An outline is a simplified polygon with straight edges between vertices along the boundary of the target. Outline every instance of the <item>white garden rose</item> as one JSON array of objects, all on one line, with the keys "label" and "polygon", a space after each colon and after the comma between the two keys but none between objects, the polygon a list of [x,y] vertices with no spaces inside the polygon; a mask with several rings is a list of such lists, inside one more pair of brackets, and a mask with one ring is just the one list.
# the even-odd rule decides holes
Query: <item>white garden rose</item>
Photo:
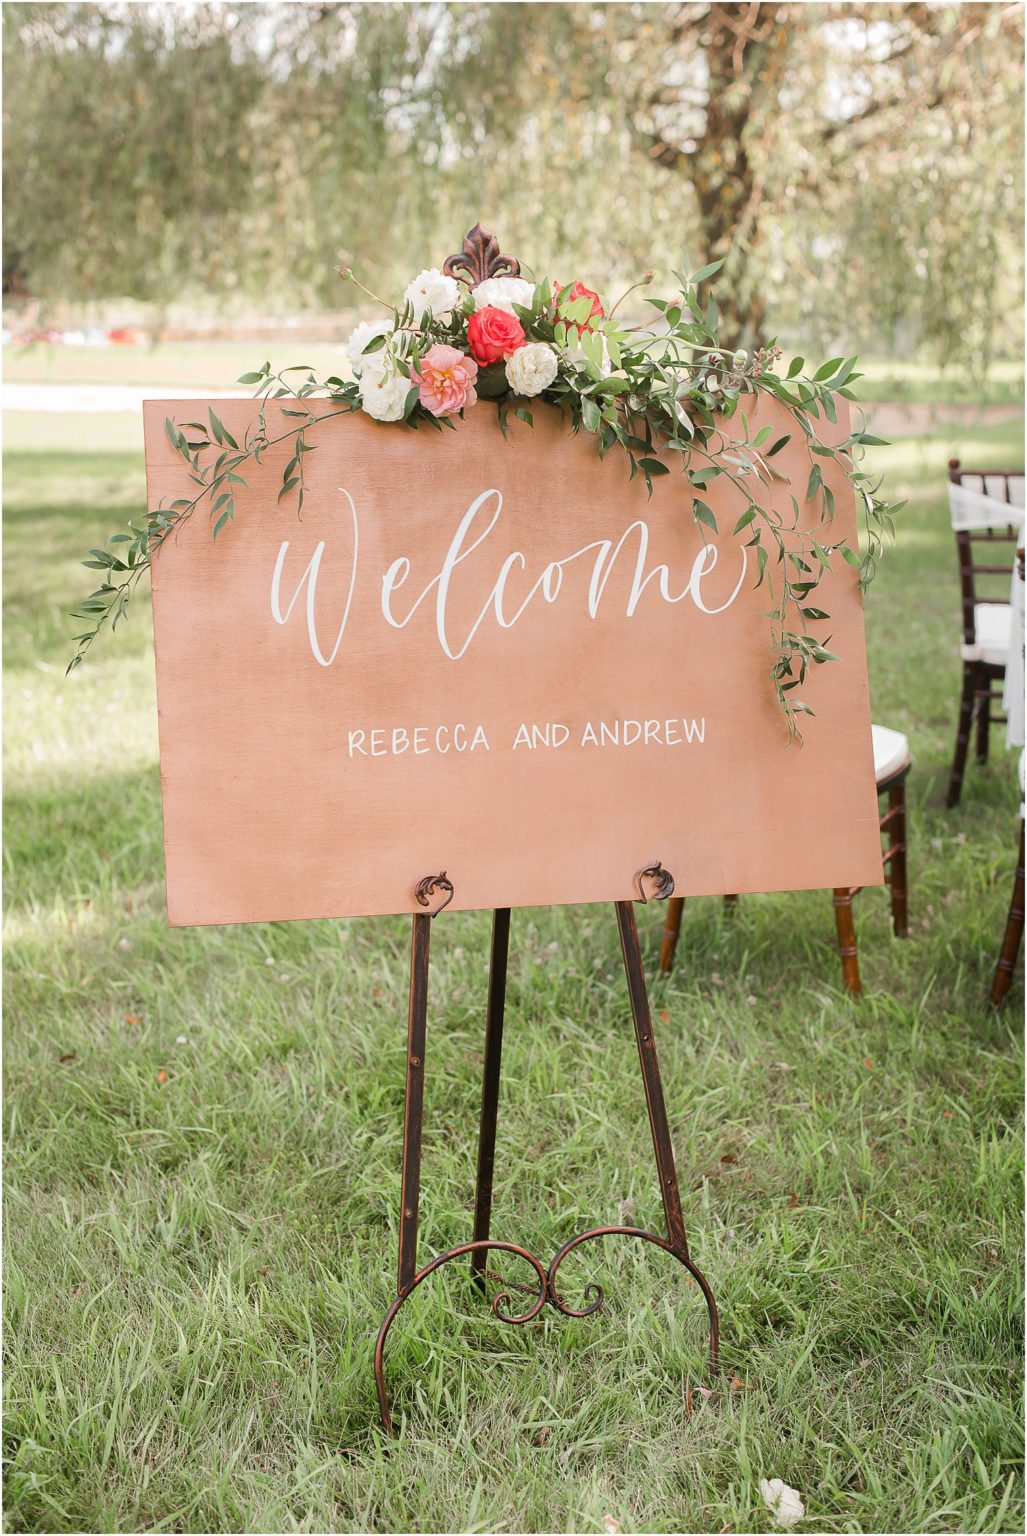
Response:
[{"label": "white garden rose", "polygon": [[364,368],[361,378],[360,387],[362,409],[376,420],[386,422],[400,420],[411,385],[409,378],[398,372],[390,372],[384,364],[378,364],[379,354],[375,353],[367,360],[371,365]]},{"label": "white garden rose", "polygon": [[511,277],[498,277],[484,280],[477,285],[473,291],[475,309],[479,310],[486,307],[493,307],[513,315],[515,304],[529,309],[534,299],[535,285],[523,279]]},{"label": "white garden rose", "polygon": [[529,397],[538,395],[555,380],[557,372],[557,357],[551,347],[543,342],[525,344],[513,352],[506,360],[505,366],[507,381],[511,389],[518,395]]},{"label": "white garden rose", "polygon": [[393,328],[392,322],[387,320],[373,322],[365,321],[358,324],[350,335],[346,344],[346,353],[354,376],[359,378],[364,367],[373,360],[381,356],[380,351],[364,356],[364,349],[375,336],[390,334]]},{"label": "white garden rose", "polygon": [[459,298],[459,285],[455,279],[444,274],[437,268],[423,270],[404,290],[404,300],[412,306],[415,322],[419,324],[428,310],[436,320],[445,320],[449,318]]}]

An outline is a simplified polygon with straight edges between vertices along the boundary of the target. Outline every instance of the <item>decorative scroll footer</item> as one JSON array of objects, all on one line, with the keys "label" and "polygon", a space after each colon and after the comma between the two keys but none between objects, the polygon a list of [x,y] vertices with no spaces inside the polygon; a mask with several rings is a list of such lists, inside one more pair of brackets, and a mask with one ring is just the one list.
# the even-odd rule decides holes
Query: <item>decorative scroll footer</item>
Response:
[{"label": "decorative scroll footer", "polygon": [[[392,1423],[384,1371],[385,1339],[404,1304],[425,1279],[449,1262],[469,1256],[471,1277],[482,1292],[488,1277],[503,1285],[490,1304],[495,1317],[508,1324],[523,1325],[536,1320],[547,1305],[567,1317],[582,1318],[596,1314],[604,1303],[604,1289],[594,1281],[586,1283],[582,1307],[571,1307],[557,1288],[557,1277],[565,1258],[587,1242],[610,1237],[638,1238],[671,1255],[687,1270],[703,1294],[709,1315],[711,1370],[718,1368],[719,1326],[717,1307],[710,1285],[690,1258],[633,906],[627,901],[615,903],[628,989],[666,1226],[666,1236],[624,1225],[594,1227],[564,1242],[547,1268],[529,1249],[490,1237],[491,1211],[511,909],[495,909],[493,920],[473,1239],[441,1253],[420,1269],[416,1265],[429,961],[432,914],[414,916],[412,951],[397,1294],[380,1326],[374,1357],[374,1374],[383,1429],[391,1433]],[[509,1280],[485,1267],[489,1252],[520,1258],[535,1274],[531,1284]],[[646,879],[655,885],[654,899],[666,899],[673,890],[673,878],[656,863],[639,872],[635,884],[644,902]],[[445,891],[447,906],[454,889],[444,875],[422,879],[417,888],[417,902],[426,907],[437,889]],[[514,1290],[530,1298],[518,1312],[510,1294]]]}]

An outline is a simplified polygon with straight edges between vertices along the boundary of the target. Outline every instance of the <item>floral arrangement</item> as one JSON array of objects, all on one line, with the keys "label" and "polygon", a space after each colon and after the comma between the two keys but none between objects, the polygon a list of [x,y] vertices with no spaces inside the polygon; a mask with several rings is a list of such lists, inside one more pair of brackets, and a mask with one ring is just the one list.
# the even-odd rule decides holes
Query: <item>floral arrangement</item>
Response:
[{"label": "floral arrangement", "polygon": [[[546,281],[536,285],[518,276],[493,276],[462,292],[457,279],[435,268],[420,273],[405,289],[403,313],[392,322],[363,322],[351,335],[346,349],[359,389],[362,408],[379,421],[410,419],[418,410],[437,420],[460,413],[482,398],[532,398],[556,385],[562,359],[566,371],[592,366],[600,378],[611,376],[614,356],[606,339],[606,315],[598,295],[579,281],[565,285]],[[598,337],[598,347],[584,340]]]},{"label": "floral arrangement", "polygon": [[[654,477],[670,474],[676,460],[689,485],[692,514],[699,525],[718,533],[717,517],[704,496],[711,482],[725,474],[747,503],[732,531],[757,555],[757,584],[767,588],[773,657],[770,678],[794,736],[799,715],[814,713],[797,693],[812,666],[835,659],[827,639],[810,631],[830,617],[812,601],[816,586],[836,555],[859,569],[864,587],[870,583],[898,507],[879,498],[879,484],[858,466],[865,446],[882,443],[859,426],[841,443],[825,443],[817,428],[837,421],[835,395],[855,401],[856,358],[834,358],[810,373],[801,357],[781,371],[778,345],[727,352],[719,342],[716,299],[704,290],[722,262],[677,276],[681,290],[671,299],[648,298],[656,322],[647,328],[622,326],[615,317],[625,297],[653,281],[648,272],[610,307],[582,281],[531,280],[487,232],[475,225],[459,254],[416,275],[396,306],[375,296],[346,268],[339,273],[385,311],[381,319],[358,323],[345,344],[353,379],[319,378],[305,366],[273,372],[269,362],[238,380],[253,385],[262,404],[255,426],[240,445],[211,409],[208,422],[166,422],[168,439],[188,465],[197,495],[155,509],[82,563],[103,573],[102,584],[72,611],[87,624],[67,671],[79,665],[99,631],[122,622],[131,593],[164,540],[182,520],[207,503],[215,537],[235,515],[235,485],[246,483],[242,470],[276,445],[291,443],[279,495],[303,509],[305,456],[336,417],[360,409],[379,422],[453,429],[467,412],[490,400],[505,434],[509,410],[531,426],[530,400],[541,399],[567,411],[572,431],[593,434],[601,457],[617,446],[626,454],[630,478],[642,475],[651,495]],[[787,525],[760,494],[781,477],[771,461],[793,437],[791,431],[770,442],[771,428],[729,438],[722,429],[745,398],[769,394],[784,405],[805,445],[810,468],[802,497],[820,509],[820,538],[799,530],[799,500],[792,494],[793,521]],[[836,505],[822,469],[829,458],[842,466],[863,510],[864,554],[830,537]],[[281,413],[294,424],[269,438],[265,403],[289,398]],[[309,397],[326,397],[339,408],[317,414]]]}]

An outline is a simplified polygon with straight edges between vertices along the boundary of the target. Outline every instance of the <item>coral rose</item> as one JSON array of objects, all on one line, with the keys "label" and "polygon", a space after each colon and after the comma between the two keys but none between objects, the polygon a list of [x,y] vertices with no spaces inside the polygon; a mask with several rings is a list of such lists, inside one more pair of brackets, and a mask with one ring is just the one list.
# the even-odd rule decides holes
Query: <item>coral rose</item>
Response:
[{"label": "coral rose", "polygon": [[436,417],[451,415],[476,403],[477,395],[474,386],[478,370],[477,363],[456,348],[439,343],[430,348],[421,361],[419,370],[411,369],[411,382],[419,388],[419,400],[423,408]]},{"label": "coral rose", "polygon": [[493,306],[486,306],[469,317],[467,329],[469,346],[472,354],[479,364],[487,366],[504,360],[526,342],[525,332],[516,317]]}]

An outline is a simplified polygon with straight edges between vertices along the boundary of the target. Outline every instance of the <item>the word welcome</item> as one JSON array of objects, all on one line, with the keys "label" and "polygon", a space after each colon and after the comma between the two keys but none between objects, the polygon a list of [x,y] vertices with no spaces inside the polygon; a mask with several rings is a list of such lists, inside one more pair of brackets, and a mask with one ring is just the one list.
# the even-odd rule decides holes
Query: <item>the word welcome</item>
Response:
[{"label": "the word welcome", "polygon": [[[712,616],[723,612],[736,601],[746,574],[747,551],[737,547],[740,574],[725,601],[711,605],[703,595],[703,583],[719,563],[718,547],[706,542],[695,556],[683,586],[674,591],[670,568],[664,563],[649,564],[650,527],[643,519],[632,521],[617,540],[597,539],[544,566],[521,601],[513,603],[506,589],[513,573],[528,571],[527,556],[515,548],[502,558],[475,617],[462,633],[455,633],[451,612],[459,583],[481,583],[481,572],[460,571],[469,557],[491,538],[503,511],[503,493],[492,487],[475,498],[462,516],[439,569],[404,608],[398,595],[412,575],[412,561],[403,554],[391,562],[381,577],[380,603],[383,620],[394,629],[404,630],[424,604],[433,603],[436,635],[443,654],[454,660],[461,658],[490,616],[500,629],[511,629],[539,600],[551,606],[560,599],[568,566],[591,559],[584,609],[589,620],[597,619],[614,570],[634,544],[634,564],[623,610],[631,618],[650,587],[662,602],[673,605],[690,600],[699,611]],[[352,543],[348,582],[341,596],[342,609],[331,648],[325,652],[320,638],[317,587],[326,541],[319,540],[285,607],[281,596],[290,541],[282,541],[272,577],[270,599],[272,617],[277,624],[285,625],[305,590],[307,628],[311,652],[321,666],[331,666],[340,651],[357,586],[361,520],[349,491],[339,488],[349,509]]]}]

